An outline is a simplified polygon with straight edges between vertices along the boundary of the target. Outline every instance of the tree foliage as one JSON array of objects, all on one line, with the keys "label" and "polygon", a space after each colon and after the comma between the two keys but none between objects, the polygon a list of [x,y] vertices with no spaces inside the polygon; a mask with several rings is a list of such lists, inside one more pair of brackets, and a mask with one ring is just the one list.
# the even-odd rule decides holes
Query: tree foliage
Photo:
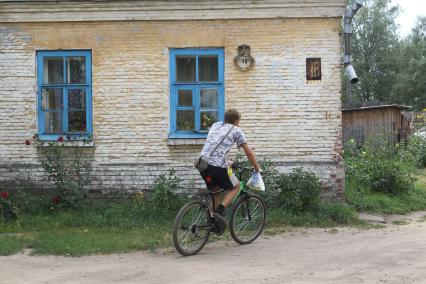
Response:
[{"label": "tree foliage", "polygon": [[397,71],[395,68],[395,60],[398,54],[398,42],[397,27],[395,20],[399,12],[399,7],[390,5],[391,0],[367,0],[364,7],[362,7],[353,19],[353,58],[354,66],[360,80],[358,84],[354,88],[354,94],[357,99],[361,101],[368,101],[375,100],[386,101],[393,88],[393,83],[397,75]]},{"label": "tree foliage", "polygon": [[[353,18],[353,64],[359,78],[359,83],[353,87],[353,101],[378,101],[384,103],[395,103],[413,106],[415,110],[420,110],[426,107],[426,17],[419,17],[416,26],[407,38],[400,39],[398,35],[398,26],[395,21],[400,12],[400,7],[392,5],[391,0],[366,0],[364,5]],[[347,100],[344,94],[343,100]],[[342,81],[346,85],[346,80]]]},{"label": "tree foliage", "polygon": [[409,36],[400,43],[400,53],[397,60],[399,70],[397,79],[394,85],[391,100],[396,103],[405,104],[412,106],[416,109],[419,110],[426,108],[426,17],[419,17],[416,25]]}]

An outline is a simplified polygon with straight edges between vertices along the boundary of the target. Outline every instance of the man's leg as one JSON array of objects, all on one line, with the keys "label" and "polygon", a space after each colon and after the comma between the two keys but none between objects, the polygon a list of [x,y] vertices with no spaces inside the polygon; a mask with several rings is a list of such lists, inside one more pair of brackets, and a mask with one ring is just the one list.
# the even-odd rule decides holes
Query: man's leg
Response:
[{"label": "man's leg", "polygon": [[[213,213],[221,203],[223,199],[223,193],[221,193],[213,195],[213,199],[210,203],[209,208],[211,211]],[[219,191],[220,189],[220,188],[216,186],[212,190],[213,193]],[[213,203],[214,205],[215,208],[213,208]]]},{"label": "man's leg", "polygon": [[236,186],[227,192],[222,201],[219,205],[216,205],[215,214],[214,212],[213,216],[222,223],[223,227],[227,227],[228,225],[227,219],[226,219],[225,215],[225,211],[226,207],[228,207],[234,198],[238,193],[240,189],[240,185],[238,183],[237,186]]},{"label": "man's leg", "polygon": [[218,199],[214,198],[215,204],[215,208],[213,216],[224,228],[228,226],[228,222],[225,215],[225,209],[230,205],[232,201],[239,192],[240,188],[239,182],[235,175],[230,176],[227,169],[220,169],[217,176],[218,184],[223,188],[227,188],[227,189],[231,188],[225,195],[221,201]]},{"label": "man's leg", "polygon": [[232,201],[238,193],[240,190],[240,186],[239,182],[236,186],[227,192],[221,203],[225,208],[229,206]]}]

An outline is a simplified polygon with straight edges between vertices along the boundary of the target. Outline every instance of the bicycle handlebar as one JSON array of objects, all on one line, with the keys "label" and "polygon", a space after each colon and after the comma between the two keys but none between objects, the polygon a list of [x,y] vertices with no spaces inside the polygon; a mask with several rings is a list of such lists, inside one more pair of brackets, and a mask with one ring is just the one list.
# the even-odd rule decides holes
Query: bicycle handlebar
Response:
[{"label": "bicycle handlebar", "polygon": [[[239,172],[240,176],[241,175],[246,171],[252,172],[255,170],[253,169],[255,168],[251,167],[252,168],[246,167],[242,165],[237,162],[234,162],[231,166],[231,168]],[[265,174],[264,172],[260,172],[263,177]]]},{"label": "bicycle handlebar", "polygon": [[246,167],[241,164],[237,162],[233,162],[231,166],[232,168],[246,170],[253,170],[253,168]]}]

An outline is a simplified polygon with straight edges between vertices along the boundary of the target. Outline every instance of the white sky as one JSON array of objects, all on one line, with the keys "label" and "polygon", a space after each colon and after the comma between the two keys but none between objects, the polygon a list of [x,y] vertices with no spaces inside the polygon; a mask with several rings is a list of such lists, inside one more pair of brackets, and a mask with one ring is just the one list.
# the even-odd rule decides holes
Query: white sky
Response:
[{"label": "white sky", "polygon": [[411,30],[415,25],[417,16],[426,16],[426,0],[392,0],[392,4],[396,5],[397,4],[400,6],[401,10],[400,16],[398,17],[397,22],[400,26],[400,35],[403,37],[407,36],[411,31]]}]

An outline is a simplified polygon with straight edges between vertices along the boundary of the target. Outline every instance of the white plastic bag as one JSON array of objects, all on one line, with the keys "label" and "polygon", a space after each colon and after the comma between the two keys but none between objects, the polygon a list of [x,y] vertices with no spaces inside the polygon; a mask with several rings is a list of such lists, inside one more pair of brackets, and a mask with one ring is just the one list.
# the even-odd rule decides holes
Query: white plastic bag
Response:
[{"label": "white plastic bag", "polygon": [[258,172],[253,172],[252,176],[251,177],[247,183],[247,186],[253,189],[260,191],[265,191],[265,185],[262,178],[261,174]]}]

